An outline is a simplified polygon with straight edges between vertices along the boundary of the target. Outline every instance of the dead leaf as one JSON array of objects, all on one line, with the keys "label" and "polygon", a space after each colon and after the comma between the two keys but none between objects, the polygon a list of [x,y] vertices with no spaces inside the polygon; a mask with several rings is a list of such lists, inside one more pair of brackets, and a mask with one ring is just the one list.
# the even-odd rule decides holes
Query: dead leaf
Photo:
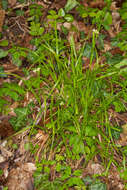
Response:
[{"label": "dead leaf", "polygon": [[22,163],[22,165],[16,168],[13,168],[9,173],[8,180],[6,185],[8,188],[8,190],[22,190],[20,189],[25,190],[34,190],[34,187],[32,175],[31,171],[29,174],[29,171],[24,171],[24,166]]},{"label": "dead leaf", "polygon": [[117,2],[112,2],[110,8],[111,11],[115,11],[119,9],[116,5]]},{"label": "dead leaf", "polygon": [[0,124],[0,137],[3,138],[10,136],[15,133],[14,132],[14,131],[8,120],[10,118],[8,117],[4,119],[3,119],[1,123]]},{"label": "dead leaf", "polygon": [[5,15],[5,11],[4,10],[0,10],[0,32],[2,32],[2,28],[4,21]]},{"label": "dead leaf", "polygon": [[11,152],[1,145],[0,146],[0,150],[4,158],[5,157],[7,159],[13,156],[13,153]]},{"label": "dead leaf", "polygon": [[104,45],[104,49],[103,52],[106,52],[112,49],[110,42],[106,41],[108,42],[105,41]]},{"label": "dead leaf", "polygon": [[87,172],[92,175],[97,174],[101,174],[105,171],[104,170],[103,166],[97,163],[92,163],[92,162],[91,160],[88,164],[87,168],[85,169],[89,171]]},{"label": "dead leaf", "polygon": [[95,165],[94,162],[91,166],[92,172],[94,174],[99,174],[103,173],[104,169],[101,165],[97,163]]},{"label": "dead leaf", "polygon": [[31,163],[25,163],[23,166],[23,170],[31,173],[32,172],[36,170],[36,168],[35,164]]},{"label": "dead leaf", "polygon": [[91,1],[89,2],[89,6],[92,8],[101,8],[99,9],[105,8],[103,7],[107,4],[102,0],[97,0],[95,1]]},{"label": "dead leaf", "polygon": [[8,0],[9,5],[12,7],[16,4],[17,0]]},{"label": "dead leaf", "polygon": [[123,126],[122,124],[123,134],[127,135],[127,124],[124,124]]}]

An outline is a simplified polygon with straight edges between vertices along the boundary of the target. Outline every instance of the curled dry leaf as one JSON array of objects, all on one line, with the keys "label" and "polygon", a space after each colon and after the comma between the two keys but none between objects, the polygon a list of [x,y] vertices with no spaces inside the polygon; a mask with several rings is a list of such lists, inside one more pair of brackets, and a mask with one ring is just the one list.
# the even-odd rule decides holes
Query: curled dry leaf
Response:
[{"label": "curled dry leaf", "polygon": [[112,2],[110,7],[111,11],[115,11],[119,9],[116,5],[116,2],[114,1]]}]

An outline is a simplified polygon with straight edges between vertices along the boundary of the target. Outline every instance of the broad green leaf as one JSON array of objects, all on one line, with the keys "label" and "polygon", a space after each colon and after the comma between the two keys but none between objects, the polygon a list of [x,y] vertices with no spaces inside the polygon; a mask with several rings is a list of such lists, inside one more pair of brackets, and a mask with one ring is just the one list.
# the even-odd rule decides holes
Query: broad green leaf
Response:
[{"label": "broad green leaf", "polygon": [[123,12],[121,15],[122,19],[125,20],[127,19],[127,12]]},{"label": "broad green leaf", "polygon": [[74,8],[78,5],[78,2],[75,0],[68,0],[66,5],[65,6],[65,11],[68,12]]},{"label": "broad green leaf", "polygon": [[69,144],[70,142],[70,144],[73,148],[73,153],[75,154],[84,153],[84,144],[80,137],[77,135],[72,135],[70,138]]},{"label": "broad green leaf", "polygon": [[63,17],[65,16],[65,12],[63,8],[60,8],[58,12],[58,16]]},{"label": "broad green leaf", "polygon": [[80,186],[84,185],[83,181],[81,181],[83,180],[77,177],[71,177],[67,182],[67,183],[69,186],[70,187],[76,185]]},{"label": "broad green leaf", "polygon": [[88,15],[91,17],[96,17],[97,13],[93,12],[89,12]]},{"label": "broad green leaf", "polygon": [[42,35],[43,31],[44,33],[44,28],[40,26],[40,23],[31,22],[30,31],[29,33],[34,36]]},{"label": "broad green leaf", "polygon": [[90,154],[90,148],[88,146],[84,146],[84,150],[86,154]]},{"label": "broad green leaf", "polygon": [[107,190],[106,185],[100,182],[90,185],[90,188],[88,189],[93,190]]},{"label": "broad green leaf", "polygon": [[81,176],[82,175],[82,171],[80,170],[75,170],[73,173],[74,176]]},{"label": "broad green leaf", "polygon": [[73,22],[74,19],[72,15],[70,14],[66,14],[64,17],[64,19],[68,22]]},{"label": "broad green leaf", "polygon": [[96,128],[95,130],[94,128],[90,126],[86,126],[85,131],[85,135],[88,136],[96,136],[97,134]]},{"label": "broad green leaf", "polygon": [[8,103],[7,101],[1,98],[0,99],[0,113],[1,111],[4,107],[4,105]]},{"label": "broad green leaf", "polygon": [[104,20],[104,24],[107,25],[111,25],[112,23],[112,16],[110,12],[107,12],[105,15]]},{"label": "broad green leaf", "polygon": [[122,180],[127,180],[127,169],[124,170],[124,171],[120,173],[120,178],[124,179]]},{"label": "broad green leaf", "polygon": [[3,51],[5,50],[0,49],[0,58],[6,57],[8,55],[8,51]]},{"label": "broad green leaf", "polygon": [[4,46],[2,47],[7,46],[8,46],[8,40],[4,40],[0,41],[0,46]]},{"label": "broad green leaf", "polygon": [[50,14],[53,16],[54,15],[56,15],[56,11],[54,10],[50,10],[49,13]]},{"label": "broad green leaf", "polygon": [[83,13],[82,14],[82,18],[85,18],[89,15],[87,14],[89,13],[85,12]]}]

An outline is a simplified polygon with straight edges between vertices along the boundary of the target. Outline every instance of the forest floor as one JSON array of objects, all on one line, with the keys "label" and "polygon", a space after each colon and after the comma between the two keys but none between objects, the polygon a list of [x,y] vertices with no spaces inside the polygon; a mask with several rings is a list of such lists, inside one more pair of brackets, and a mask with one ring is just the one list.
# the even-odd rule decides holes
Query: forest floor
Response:
[{"label": "forest floor", "polygon": [[82,0],[56,0],[52,1],[34,0],[2,0],[0,6],[0,189],[7,190],[30,190],[34,189],[41,190],[62,190],[66,189],[91,190],[122,190],[127,189],[127,78],[127,1],[95,0],[96,1]]}]

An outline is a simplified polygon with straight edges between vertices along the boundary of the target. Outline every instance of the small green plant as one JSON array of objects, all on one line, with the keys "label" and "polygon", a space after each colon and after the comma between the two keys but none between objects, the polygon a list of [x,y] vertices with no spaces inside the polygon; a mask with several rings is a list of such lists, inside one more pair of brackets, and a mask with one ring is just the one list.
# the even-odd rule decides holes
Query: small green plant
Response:
[{"label": "small green plant", "polygon": [[14,111],[16,115],[16,116],[11,118],[9,121],[10,123],[13,127],[15,131],[18,131],[27,125],[32,125],[33,121],[32,119],[28,117],[32,112],[32,107],[33,109],[34,105],[35,104],[31,103],[26,106],[28,107],[23,107],[15,108]]},{"label": "small green plant", "polygon": [[8,55],[8,51],[3,51],[5,50],[0,49],[0,58],[6,57]]},{"label": "small green plant", "polygon": [[[48,135],[48,139],[43,146],[42,155],[39,155],[42,160],[38,161],[40,157],[36,157],[36,161],[37,169],[34,174],[34,178],[35,188],[39,190],[57,189],[62,190],[72,188],[82,190],[95,190],[99,189],[106,190],[106,185],[95,177],[83,177],[83,173],[87,163],[95,157],[99,156],[105,170],[103,174],[99,174],[99,176],[103,175],[107,176],[112,163],[118,166],[116,158],[116,151],[123,157],[122,170],[120,170],[120,177],[126,182],[126,164],[127,146],[122,147],[114,143],[118,142],[122,129],[119,122],[118,124],[110,113],[112,109],[116,112],[126,112],[127,92],[127,61],[126,56],[118,54],[114,56],[109,52],[104,53],[106,61],[100,64],[99,59],[100,54],[98,52],[104,49],[106,35],[100,35],[101,29],[109,30],[112,23],[112,18],[110,10],[111,0],[104,1],[107,3],[103,9],[95,9],[83,6],[77,1],[68,0],[64,8],[61,8],[58,12],[54,10],[49,10],[47,18],[48,22],[39,23],[43,16],[43,7],[35,3],[30,6],[30,16],[28,20],[29,24],[29,34],[33,37],[30,43],[34,46],[34,50],[17,46],[13,46],[9,51],[0,50],[0,56],[1,60],[10,54],[13,62],[17,67],[22,67],[23,58],[29,62],[31,68],[24,68],[25,72],[28,77],[23,79],[15,74],[11,75],[16,78],[16,83],[3,83],[0,92],[0,111],[3,113],[8,112],[4,107],[10,108],[13,101],[18,102],[18,107],[14,109],[15,117],[12,117],[9,121],[16,132],[23,129],[25,130],[28,126],[30,130],[30,134],[36,134],[38,128]],[[68,32],[63,25],[64,22],[73,22],[74,16],[70,12],[74,7],[78,12],[81,18],[95,26],[89,37],[80,32],[82,39],[78,49],[73,35],[69,37],[69,42],[66,38]],[[115,38],[111,39],[111,44],[112,48],[119,46],[121,49],[126,51],[126,31],[124,30]],[[30,150],[33,154],[37,153],[39,146],[34,146],[31,142],[25,144],[25,150]],[[23,102],[27,93],[31,93],[33,101],[27,100],[27,105],[23,107]],[[4,73],[4,68],[0,66],[0,75],[3,79],[11,73]],[[126,14],[123,6],[120,12],[122,18],[126,21]],[[7,41],[0,42],[1,47],[8,45]],[[18,79],[22,80],[22,85],[18,86]],[[62,33],[58,29],[60,23],[62,28]],[[33,113],[37,118],[32,119]],[[16,149],[17,147],[14,143],[13,148]],[[122,36],[124,36],[124,40],[121,41]],[[87,61],[89,64],[86,69]]]},{"label": "small green plant", "polygon": [[40,26],[40,23],[31,22],[30,30],[30,34],[34,36],[37,36],[42,35],[43,31],[44,33],[44,28]]},{"label": "small green plant", "polygon": [[87,22],[89,22],[89,17],[92,21],[92,24],[95,24],[98,30],[100,31],[101,27],[103,27],[107,30],[111,29],[110,28],[111,23],[112,25],[112,19],[111,12],[109,11],[110,9],[111,1],[107,1],[106,4],[106,6],[101,10],[97,9],[99,8],[94,8],[86,7],[82,5],[77,6],[77,8],[76,9],[80,16]]},{"label": "small green plant", "polygon": [[16,46],[13,46],[9,51],[10,55],[11,53],[13,64],[14,64],[19,67],[22,65],[22,58],[25,58],[27,55],[27,50],[28,52],[27,48],[20,47]]},{"label": "small green plant", "polygon": [[40,18],[43,14],[43,6],[39,5],[35,3],[35,4],[30,5],[29,10],[30,8],[30,16],[28,20],[29,21],[36,22],[34,23],[39,23],[40,19]]}]

